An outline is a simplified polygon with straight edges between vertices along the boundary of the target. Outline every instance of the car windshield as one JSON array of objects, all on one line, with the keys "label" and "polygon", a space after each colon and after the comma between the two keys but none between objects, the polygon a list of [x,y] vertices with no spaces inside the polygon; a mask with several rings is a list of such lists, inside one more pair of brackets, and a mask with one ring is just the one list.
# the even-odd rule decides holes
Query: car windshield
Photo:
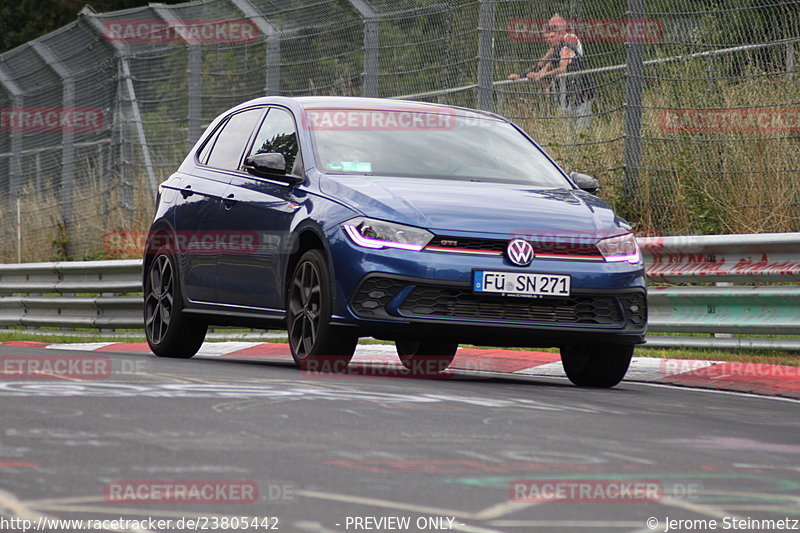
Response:
[{"label": "car windshield", "polygon": [[563,188],[570,186],[557,167],[532,143],[511,124],[488,117],[462,116],[446,110],[442,112],[419,111],[404,109],[390,110],[340,109],[313,109],[306,111],[307,122],[314,140],[318,168],[326,173],[466,180],[521,184],[539,187]]}]

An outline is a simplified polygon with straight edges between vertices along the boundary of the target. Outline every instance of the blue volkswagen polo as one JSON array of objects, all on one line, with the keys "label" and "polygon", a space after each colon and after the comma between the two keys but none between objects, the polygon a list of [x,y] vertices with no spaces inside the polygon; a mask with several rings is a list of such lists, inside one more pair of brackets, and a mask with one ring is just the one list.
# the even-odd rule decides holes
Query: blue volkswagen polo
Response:
[{"label": "blue volkswagen polo", "polygon": [[460,343],[500,346],[559,347],[568,379],[580,386],[613,387],[625,376],[635,344],[643,342],[647,320],[645,279],[641,256],[630,226],[597,197],[598,182],[585,174],[566,174],[528,135],[504,118],[490,113],[429,103],[345,97],[265,97],[239,105],[215,119],[174,174],[162,184],[144,262],[144,314],[148,344],[157,356],[189,358],[199,350],[209,324],[287,329],[293,359],[302,368],[344,369],[351,359],[359,337],[368,336],[395,342],[400,361],[409,368],[438,373],[450,364]]}]

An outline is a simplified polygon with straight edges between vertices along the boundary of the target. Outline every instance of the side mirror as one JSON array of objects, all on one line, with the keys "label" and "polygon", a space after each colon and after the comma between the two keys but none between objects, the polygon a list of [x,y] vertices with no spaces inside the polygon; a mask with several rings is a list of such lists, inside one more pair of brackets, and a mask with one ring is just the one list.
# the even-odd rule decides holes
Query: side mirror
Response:
[{"label": "side mirror", "polygon": [[578,188],[592,194],[596,194],[600,187],[598,181],[593,177],[589,175],[577,172],[571,172],[569,176],[570,178]]},{"label": "side mirror", "polygon": [[259,153],[247,157],[243,165],[244,170],[253,175],[266,178],[274,179],[294,184],[302,181],[302,178],[286,174],[286,162],[284,156],[280,153]]}]

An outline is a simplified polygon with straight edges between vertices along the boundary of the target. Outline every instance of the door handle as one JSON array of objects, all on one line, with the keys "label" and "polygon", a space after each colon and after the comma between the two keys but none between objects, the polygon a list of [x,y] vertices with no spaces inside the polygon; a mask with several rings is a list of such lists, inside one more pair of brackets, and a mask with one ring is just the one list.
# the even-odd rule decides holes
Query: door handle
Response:
[{"label": "door handle", "polygon": [[192,189],[191,185],[186,185],[180,192],[184,199],[189,197],[193,195],[195,193],[190,189]]}]

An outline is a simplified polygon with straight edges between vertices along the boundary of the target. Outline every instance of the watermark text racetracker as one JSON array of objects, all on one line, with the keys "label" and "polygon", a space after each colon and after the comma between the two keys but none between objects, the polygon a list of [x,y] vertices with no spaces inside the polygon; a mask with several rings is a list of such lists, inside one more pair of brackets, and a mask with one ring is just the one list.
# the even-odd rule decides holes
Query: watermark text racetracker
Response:
[{"label": "watermark text racetracker", "polygon": [[120,504],[161,503],[176,504],[228,504],[232,503],[245,504],[257,503],[260,496],[260,489],[258,484],[253,481],[186,480],[182,481],[133,480],[108,482],[104,486],[104,498],[106,502]]},{"label": "watermark text racetracker", "polygon": [[573,502],[652,502],[659,501],[664,498],[664,487],[661,481],[654,479],[611,480],[603,479],[533,479],[531,480],[517,480],[510,483],[508,489],[510,501],[519,502],[535,502],[550,501]]},{"label": "watermark text racetracker", "polygon": [[[608,18],[604,19],[596,18],[567,19],[565,30],[575,34],[583,41],[588,42],[659,42],[663,40],[664,26],[661,20],[650,18]],[[516,18],[508,20],[508,37],[514,42],[544,42],[551,31],[550,19]]]},{"label": "watermark text racetracker", "polygon": [[141,255],[142,253],[153,254],[163,247],[169,247],[171,252],[185,254],[214,254],[218,253],[235,254],[254,254],[266,250],[276,250],[289,245],[288,235],[246,230],[175,231],[169,234],[130,230],[132,231],[110,231],[103,235],[104,250],[111,255]]},{"label": "watermark text racetracker", "polygon": [[108,41],[115,43],[173,43],[210,44],[253,42],[260,38],[261,34],[255,22],[248,20],[227,20],[205,19],[184,20],[120,19],[105,22],[103,28],[103,34]]},{"label": "watermark text racetracker", "polygon": [[794,107],[765,107],[761,108],[697,109],[661,109],[659,119],[660,130],[664,132],[761,132],[766,133],[789,132],[800,132],[800,108]]},{"label": "watermark text racetracker", "polygon": [[795,379],[800,378],[800,367],[779,365],[771,365],[736,361],[710,365],[706,361],[700,360],[667,359],[660,362],[660,371],[663,376],[685,375],[693,373],[701,374],[706,379],[716,379],[728,377],[747,376]]},{"label": "watermark text racetracker", "polygon": [[60,355],[7,355],[0,358],[0,381],[37,380],[63,379],[82,380],[100,380],[108,378],[113,375],[132,374],[138,374],[144,372],[148,362],[139,360],[117,359],[113,360],[104,354],[82,354]]},{"label": "watermark text racetracker", "polygon": [[[443,112],[437,108],[435,114],[421,105],[419,109],[385,110],[353,109],[317,109],[307,110],[304,118],[310,128],[317,131],[414,131],[437,130],[452,130],[457,126],[456,115],[451,112]],[[465,117],[461,117],[460,121],[465,121]]]},{"label": "watermark text racetracker", "polygon": [[0,131],[94,131],[101,130],[104,125],[104,114],[102,109],[90,107],[14,107],[12,108],[0,108]]}]

